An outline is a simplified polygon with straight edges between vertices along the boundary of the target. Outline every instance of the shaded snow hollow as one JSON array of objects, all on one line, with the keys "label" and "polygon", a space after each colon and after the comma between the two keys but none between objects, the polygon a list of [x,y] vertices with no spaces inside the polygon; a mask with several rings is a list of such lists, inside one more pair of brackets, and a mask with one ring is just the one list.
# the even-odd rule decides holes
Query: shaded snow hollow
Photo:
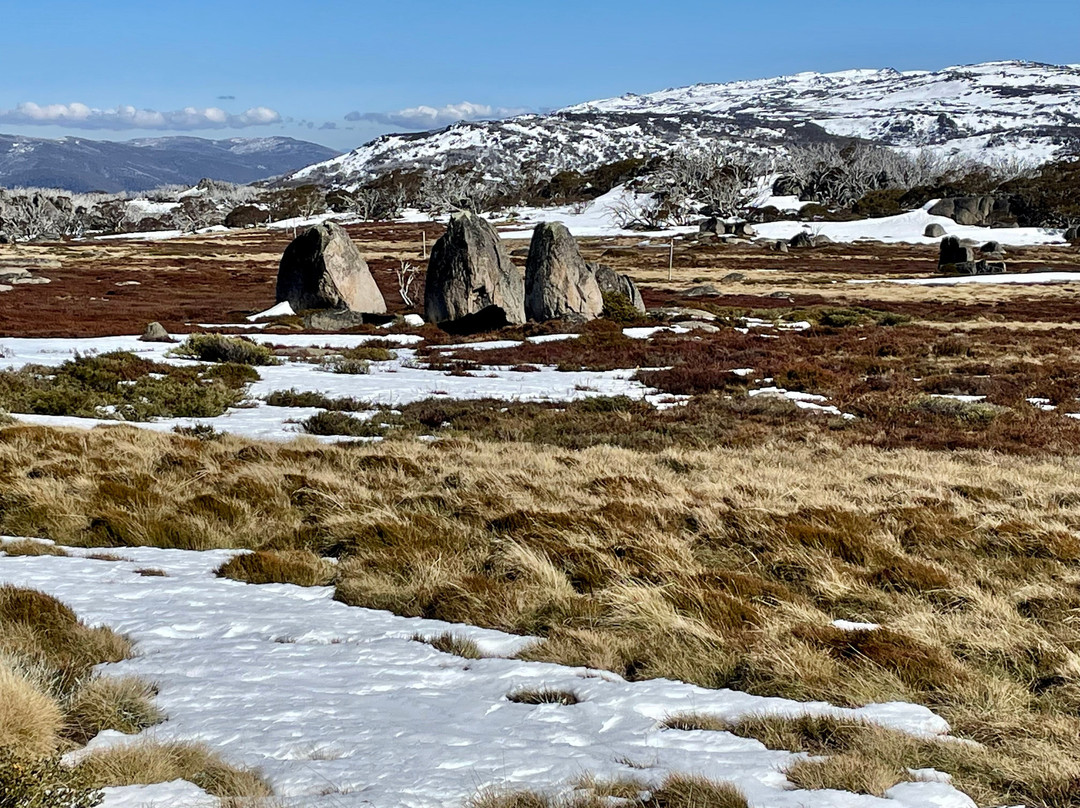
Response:
[{"label": "shaded snow hollow", "polygon": [[[920,772],[923,781],[896,786],[889,801],[844,792],[791,790],[781,771],[802,755],[765,749],[759,742],[720,732],[663,730],[659,722],[673,713],[695,711],[733,720],[749,714],[830,714],[868,720],[918,735],[947,733],[947,723],[923,706],[900,703],[872,705],[857,710],[701,688],[665,679],[630,683],[608,672],[499,658],[466,661],[410,639],[415,633],[432,637],[448,630],[475,641],[486,654],[511,655],[531,638],[346,606],[332,600],[332,589],[246,584],[214,577],[213,570],[233,554],[228,551],[200,552],[127,547],[116,550],[126,561],[85,559],[90,550],[73,550],[73,557],[0,557],[0,583],[37,588],[63,600],[91,625],[106,625],[132,636],[138,657],[99,669],[103,675],[136,675],[157,683],[168,721],[143,733],[148,739],[204,742],[235,764],[259,767],[285,805],[312,808],[395,806],[430,808],[460,805],[479,790],[519,788],[564,789],[583,773],[660,780],[670,771],[695,773],[737,784],[753,805],[780,808],[871,808],[875,806],[973,808],[973,803],[934,773]],[[110,789],[104,808],[129,808],[149,802],[172,806],[201,805],[204,797],[180,781],[146,788]],[[582,701],[574,706],[512,704],[506,694],[527,686],[572,690]],[[107,732],[90,743],[90,748],[132,742],[129,737]],[[167,577],[144,577],[135,572],[144,566],[164,570]]]}]

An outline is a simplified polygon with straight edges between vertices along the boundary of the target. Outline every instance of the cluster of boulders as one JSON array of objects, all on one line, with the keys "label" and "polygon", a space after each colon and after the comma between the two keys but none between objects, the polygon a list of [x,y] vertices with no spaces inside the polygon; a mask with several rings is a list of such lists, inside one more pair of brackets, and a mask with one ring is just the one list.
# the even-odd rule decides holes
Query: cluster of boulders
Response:
[{"label": "cluster of boulders", "polygon": [[939,270],[945,275],[972,275],[997,274],[1006,272],[1006,265],[1003,259],[1005,254],[1003,246],[999,242],[991,241],[976,249],[977,242],[969,240],[962,240],[954,236],[944,237],[941,243],[939,257]]},{"label": "cluster of boulders", "polygon": [[[527,255],[525,273],[515,266],[498,233],[488,221],[471,212],[452,215],[446,231],[431,250],[425,285],[425,319],[450,331],[461,333],[489,330],[530,321],[542,322],[553,320],[587,321],[603,314],[605,293],[622,295],[639,312],[646,311],[640,293],[631,279],[603,265],[585,262],[574,239],[561,223],[541,223],[536,227]],[[318,323],[345,326],[387,313],[386,304],[362,255],[342,227],[330,222],[311,227],[287,246],[279,266],[276,291],[276,302],[288,302],[295,312],[322,311]]]},{"label": "cluster of boulders", "polygon": [[446,232],[435,244],[429,261],[425,285],[425,319],[453,332],[484,330],[529,321],[543,322],[555,319],[585,321],[599,317],[604,310],[604,293],[620,293],[641,312],[645,310],[640,294],[630,278],[601,265],[586,262],[580,253],[576,241],[561,223],[541,223],[535,228],[527,255],[524,275],[512,262],[511,257],[494,227],[488,221],[473,213],[464,212],[452,216]]},{"label": "cluster of boulders", "polygon": [[942,199],[929,210],[930,215],[940,216],[952,219],[961,225],[991,227],[1017,227],[1017,219],[1011,208],[1010,200],[1006,197],[987,195],[948,198]]},{"label": "cluster of boulders", "polygon": [[724,238],[729,237],[750,239],[756,237],[757,231],[749,222],[741,220],[727,221],[714,215],[699,222],[699,237],[713,237]]}]

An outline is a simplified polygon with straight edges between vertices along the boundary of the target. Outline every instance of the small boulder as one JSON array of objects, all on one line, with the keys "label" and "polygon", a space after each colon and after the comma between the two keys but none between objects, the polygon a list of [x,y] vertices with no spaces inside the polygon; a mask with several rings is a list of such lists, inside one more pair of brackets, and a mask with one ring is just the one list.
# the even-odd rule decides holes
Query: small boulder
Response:
[{"label": "small boulder", "polygon": [[576,315],[589,319],[599,317],[603,310],[603,299],[601,290],[594,273],[581,256],[575,240],[563,224],[555,222],[543,222],[535,228],[526,265],[525,280],[525,309],[527,318],[540,322]]},{"label": "small boulder", "polygon": [[425,319],[456,333],[468,333],[467,329],[486,330],[508,324],[521,324],[525,322],[525,289],[521,272],[513,263],[499,235],[488,221],[471,212],[462,212],[451,217],[446,232],[432,248],[427,270],[425,292]]},{"label": "small boulder", "polygon": [[636,285],[628,275],[619,273],[605,265],[593,263],[587,264],[595,277],[602,294],[620,294],[626,297],[638,312],[645,313],[646,309],[641,295]]},{"label": "small boulder", "polygon": [[[967,264],[974,262],[974,252],[971,247],[963,246],[959,239],[954,236],[944,237],[941,243],[939,257],[939,267],[945,267],[951,265]],[[960,273],[964,275],[973,273]]]},{"label": "small boulder", "polygon": [[143,334],[139,339],[144,342],[171,343],[176,342],[159,322],[154,321],[148,324]]},{"label": "small boulder", "polygon": [[821,247],[829,245],[833,243],[833,241],[829,236],[819,234],[812,237],[811,242],[811,246],[816,247]]},{"label": "small boulder", "polygon": [[[732,272],[727,274],[720,279],[720,283],[731,283],[743,281],[747,278],[743,273],[737,272]],[[784,245],[786,248],[786,243]]]},{"label": "small boulder", "polygon": [[1080,227],[1075,226],[1066,230],[1064,234],[1064,239],[1069,242],[1075,242],[1080,241]]},{"label": "small boulder", "polygon": [[990,241],[980,247],[980,252],[986,254],[1004,254],[1005,250],[1001,243],[997,241]]},{"label": "small boulder", "polygon": [[726,224],[717,217],[713,216],[704,220],[699,223],[699,233],[704,234],[708,234],[718,236],[725,235],[727,232]]},{"label": "small boulder", "polygon": [[945,236],[946,232],[943,226],[937,223],[930,223],[925,229],[924,236],[928,238],[941,238]]},{"label": "small boulder", "polygon": [[704,284],[690,288],[684,294],[685,297],[694,297],[717,296],[722,293],[714,286],[710,284]]},{"label": "small boulder", "polygon": [[788,242],[779,240],[772,243],[770,247],[771,250],[776,252],[783,253],[788,253],[790,249]]},{"label": "small boulder", "polygon": [[280,261],[276,292],[276,302],[288,301],[295,312],[313,309],[343,309],[366,313],[386,313],[386,304],[362,255],[343,228],[335,223],[327,222],[311,228],[293,240],[286,249]]},{"label": "small boulder", "polygon": [[814,246],[814,237],[809,233],[805,231],[801,231],[791,238],[788,244],[790,248],[806,248]]},{"label": "small boulder", "polygon": [[739,221],[727,227],[728,232],[742,238],[754,238],[757,234],[757,230],[748,221]]}]

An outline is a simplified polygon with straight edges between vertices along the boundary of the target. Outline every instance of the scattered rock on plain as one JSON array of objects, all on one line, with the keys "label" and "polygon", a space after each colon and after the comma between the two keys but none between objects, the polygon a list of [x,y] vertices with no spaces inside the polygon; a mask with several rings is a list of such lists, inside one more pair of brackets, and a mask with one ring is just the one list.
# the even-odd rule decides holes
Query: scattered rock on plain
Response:
[{"label": "scattered rock on plain", "polygon": [[171,343],[176,342],[159,322],[155,321],[148,324],[143,334],[139,337],[140,341],[146,342],[167,343]]},{"label": "scattered rock on plain", "polygon": [[287,247],[280,261],[276,293],[276,302],[288,301],[294,311],[317,309],[345,309],[356,312],[375,313],[386,313],[386,304],[363,257],[344,229],[335,223],[327,222],[315,226],[299,236]]}]

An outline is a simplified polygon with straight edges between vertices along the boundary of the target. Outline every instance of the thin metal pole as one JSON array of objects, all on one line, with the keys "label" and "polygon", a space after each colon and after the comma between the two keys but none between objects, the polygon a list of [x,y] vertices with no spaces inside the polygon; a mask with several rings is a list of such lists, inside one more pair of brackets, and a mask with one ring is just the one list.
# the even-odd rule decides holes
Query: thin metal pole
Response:
[{"label": "thin metal pole", "polygon": [[674,250],[674,238],[672,238],[670,242],[669,251],[669,267],[668,280],[671,281],[672,279],[673,268]]}]

